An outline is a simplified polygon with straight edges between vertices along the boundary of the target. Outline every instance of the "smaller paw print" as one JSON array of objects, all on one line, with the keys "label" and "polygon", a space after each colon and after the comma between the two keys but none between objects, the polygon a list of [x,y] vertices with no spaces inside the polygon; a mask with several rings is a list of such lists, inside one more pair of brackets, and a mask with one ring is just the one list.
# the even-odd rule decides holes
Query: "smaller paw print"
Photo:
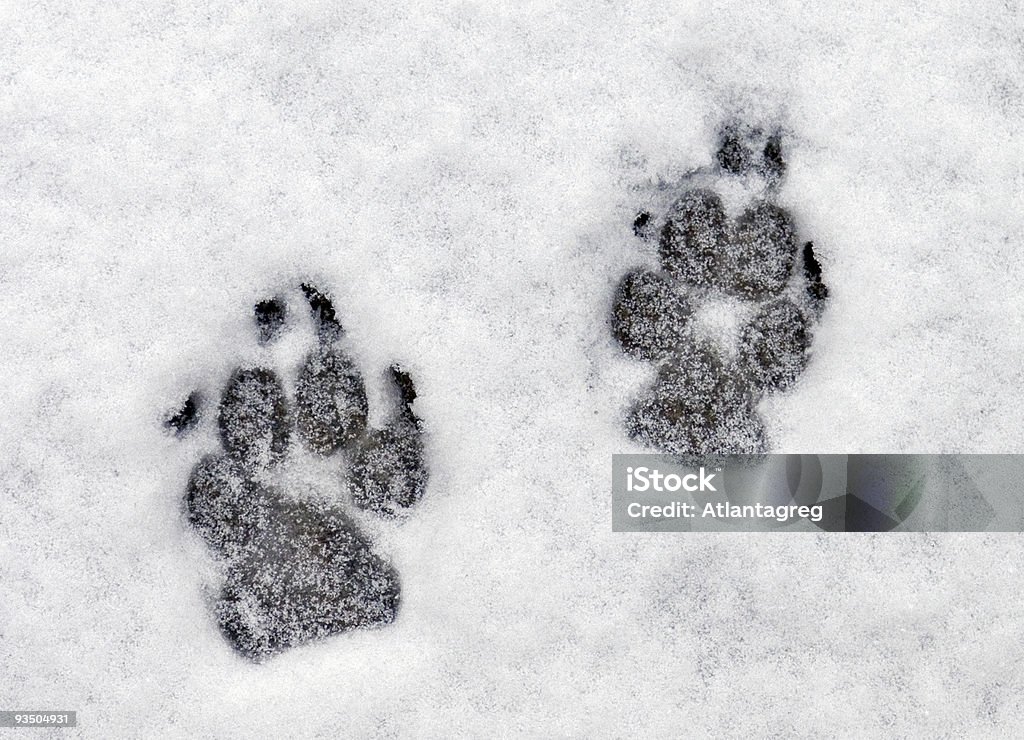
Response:
[{"label": "smaller paw print", "polygon": [[656,235],[661,271],[634,269],[621,280],[615,296],[611,320],[612,334],[627,355],[656,364],[659,372],[653,385],[627,414],[626,429],[631,438],[651,448],[686,458],[731,454],[754,455],[767,451],[768,443],[756,405],[766,395],[792,387],[809,362],[813,324],[822,311],[829,294],[811,241],[798,248],[797,230],[791,214],[775,202],[786,169],[781,136],[734,123],[721,130],[715,168],[690,174],[683,185],[670,188],[658,218],[646,209],[634,219],[634,234],[647,241]]},{"label": "smaller paw print", "polygon": [[[392,519],[422,499],[427,482],[420,420],[413,410],[416,393],[410,374],[395,365],[389,371],[396,398],[390,420],[380,429],[368,428],[368,400],[362,377],[345,351],[344,332],[329,297],[310,285],[301,286],[312,315],[316,332],[315,346],[306,354],[294,378],[294,401],[289,400],[282,374],[266,367],[238,367],[228,380],[216,412],[222,452],[203,458],[190,473],[185,500],[187,520],[224,566],[225,578],[213,608],[222,633],[241,654],[258,661],[288,648],[355,628],[383,625],[394,621],[400,601],[399,577],[339,501],[311,495],[301,483],[304,471],[321,459],[341,469],[347,464],[352,506]],[[287,329],[288,309],[285,300],[275,298],[255,304],[256,339],[263,345],[271,344]],[[202,397],[195,392],[166,423],[178,435],[189,431],[201,418]],[[296,437],[308,453],[298,454]]]}]

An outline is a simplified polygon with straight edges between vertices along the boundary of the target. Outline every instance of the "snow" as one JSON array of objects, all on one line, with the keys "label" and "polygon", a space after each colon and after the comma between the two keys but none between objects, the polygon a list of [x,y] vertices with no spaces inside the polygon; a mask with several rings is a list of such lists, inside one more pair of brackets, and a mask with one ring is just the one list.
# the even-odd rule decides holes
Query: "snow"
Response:
[{"label": "snow", "polygon": [[[5,709],[77,709],[80,737],[623,735],[1007,734],[1022,721],[1020,562],[1024,547],[1018,535],[629,535],[610,532],[611,454],[632,451],[620,421],[652,371],[618,351],[606,326],[615,284],[630,267],[653,264],[654,253],[631,235],[633,215],[655,185],[711,163],[716,126],[731,117],[783,125],[790,169],[780,197],[815,246],[833,297],[816,333],[812,362],[796,387],[761,406],[775,450],[799,452],[1023,452],[1024,176],[1021,9],[1015,3],[738,3],[489,4],[458,3],[25,3],[0,6],[0,374],[0,486],[0,701]],[[165,434],[160,421],[197,387],[214,396],[238,363],[259,353],[251,306],[307,280],[330,287],[368,383],[398,360],[416,376],[432,479],[426,497],[404,523],[364,521],[403,579],[403,607],[394,626],[348,633],[253,666],[231,652],[217,631],[204,595],[210,559],[183,522],[182,495],[190,467],[216,444],[210,419],[183,441]]]}]

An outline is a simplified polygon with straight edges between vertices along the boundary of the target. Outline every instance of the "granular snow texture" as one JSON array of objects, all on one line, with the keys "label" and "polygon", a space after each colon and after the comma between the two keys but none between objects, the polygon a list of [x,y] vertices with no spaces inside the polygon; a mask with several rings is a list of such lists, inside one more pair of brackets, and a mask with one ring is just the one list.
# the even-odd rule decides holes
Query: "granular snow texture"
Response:
[{"label": "granular snow texture", "polygon": [[[0,6],[0,515],[0,709],[77,709],[80,726],[60,737],[679,736],[1008,736],[1024,722],[1020,535],[630,535],[610,532],[611,454],[642,451],[624,435],[622,418],[654,371],[621,353],[608,327],[616,284],[631,268],[656,264],[656,249],[639,253],[632,224],[644,192],[713,163],[720,124],[738,119],[781,129],[788,144],[780,202],[812,238],[831,292],[806,373],[758,407],[775,450],[785,452],[1023,452],[1024,388],[1024,15],[1018,2],[811,3],[606,2],[556,9],[549,3],[233,2],[10,2]],[[229,647],[208,608],[216,566],[186,521],[182,501],[190,469],[219,443],[210,415],[186,435],[171,435],[161,423],[196,390],[215,400],[235,367],[270,357],[287,366],[309,345],[299,333],[262,345],[252,306],[306,281],[331,286],[373,409],[382,407],[385,369],[397,361],[415,377],[431,482],[422,501],[401,522],[361,516],[358,524],[402,579],[402,604],[392,625],[329,637],[252,665]]]}]

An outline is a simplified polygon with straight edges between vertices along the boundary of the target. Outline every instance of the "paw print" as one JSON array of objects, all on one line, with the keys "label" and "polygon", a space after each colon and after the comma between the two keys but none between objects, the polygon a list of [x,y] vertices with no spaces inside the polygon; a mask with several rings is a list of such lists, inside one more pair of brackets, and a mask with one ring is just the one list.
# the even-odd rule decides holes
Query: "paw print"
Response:
[{"label": "paw print", "polygon": [[615,295],[611,321],[612,334],[627,355],[658,365],[657,380],[627,413],[626,429],[631,438],[651,448],[685,458],[730,454],[762,454],[768,447],[763,423],[755,408],[763,396],[790,388],[807,367],[814,324],[829,295],[811,241],[800,245],[792,215],[775,201],[786,168],[781,137],[740,124],[730,124],[721,129],[715,167],[690,174],[682,185],[670,188],[658,218],[645,209],[632,224],[637,237],[650,241],[656,234],[660,271],[634,269],[623,278]]},{"label": "paw print", "polygon": [[[290,402],[282,374],[268,368],[243,366],[234,371],[223,390],[216,414],[222,452],[203,458],[192,470],[184,500],[188,522],[224,566],[225,578],[213,608],[222,633],[239,652],[256,662],[288,648],[354,628],[381,626],[394,621],[401,596],[398,576],[339,500],[312,496],[295,483],[303,477],[298,469],[322,459],[339,470],[347,463],[351,505],[384,518],[395,518],[422,499],[427,481],[420,420],[413,409],[416,392],[410,375],[396,365],[388,371],[397,396],[391,419],[380,429],[368,428],[368,401],[363,379],[345,350],[344,332],[329,298],[312,285],[301,286],[316,328],[315,344],[302,361],[294,382],[294,399]],[[256,304],[254,312],[258,342],[271,345],[287,328],[288,309],[285,301],[276,297]],[[166,424],[177,434],[184,434],[201,419],[202,396],[195,392]]]}]

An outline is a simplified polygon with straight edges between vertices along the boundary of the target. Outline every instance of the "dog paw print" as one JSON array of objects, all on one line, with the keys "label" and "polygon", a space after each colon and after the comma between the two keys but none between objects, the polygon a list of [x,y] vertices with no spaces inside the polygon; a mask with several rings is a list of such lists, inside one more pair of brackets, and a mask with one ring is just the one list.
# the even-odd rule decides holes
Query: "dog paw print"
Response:
[{"label": "dog paw print", "polygon": [[[422,499],[427,481],[420,420],[413,409],[416,392],[411,376],[397,365],[388,370],[396,399],[390,418],[381,429],[368,427],[368,399],[363,379],[345,349],[345,335],[329,297],[310,285],[301,286],[312,315],[317,337],[294,377],[294,397],[290,400],[282,374],[264,366],[241,366],[233,372],[221,395],[216,417],[222,451],[202,459],[191,472],[185,498],[186,518],[223,566],[224,580],[213,607],[221,632],[240,653],[257,661],[291,647],[356,628],[385,625],[395,619],[400,600],[399,576],[352,517],[350,506],[382,517],[395,518]],[[303,477],[295,469],[322,463],[338,472],[347,467],[350,502],[317,496],[295,482]],[[286,329],[289,309],[283,299],[275,298],[255,304],[255,329],[260,344],[271,345]],[[178,435],[197,425],[201,415],[202,397],[195,392],[166,423]]]},{"label": "dog paw print", "polygon": [[799,242],[793,216],[775,200],[786,171],[781,137],[736,123],[722,128],[714,167],[691,173],[683,184],[660,190],[653,209],[641,211],[632,225],[637,236],[648,241],[656,238],[660,270],[634,269],[622,279],[615,294],[611,320],[612,333],[625,354],[657,365],[657,379],[627,413],[626,430],[630,437],[648,447],[687,459],[728,454],[757,455],[767,451],[768,443],[756,405],[765,395],[791,388],[808,365],[813,326],[829,296],[812,242]]}]

